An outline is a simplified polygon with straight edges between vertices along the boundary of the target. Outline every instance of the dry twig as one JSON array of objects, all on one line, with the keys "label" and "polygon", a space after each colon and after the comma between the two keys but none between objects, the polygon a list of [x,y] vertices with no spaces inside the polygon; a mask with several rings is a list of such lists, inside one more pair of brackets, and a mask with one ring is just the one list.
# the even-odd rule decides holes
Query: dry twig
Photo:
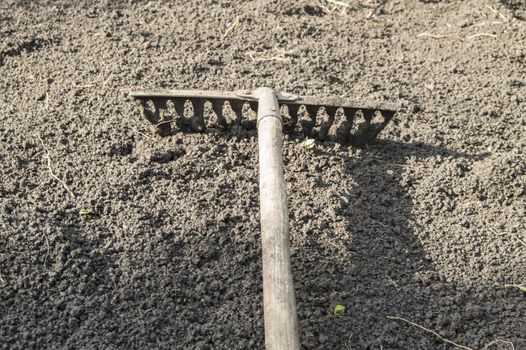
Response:
[{"label": "dry twig", "polygon": [[515,236],[514,237],[515,239],[519,241],[522,245],[526,247],[526,242],[520,238]]},{"label": "dry twig", "polygon": [[484,346],[484,350],[493,345],[499,344],[502,343],[508,345],[510,350],[515,350],[514,344],[510,341],[508,341],[500,339],[497,339],[493,341]]},{"label": "dry twig", "polygon": [[73,85],[74,88],[87,88],[95,86],[97,84],[88,84],[84,85]]},{"label": "dry twig", "polygon": [[105,87],[106,85],[110,80],[113,76],[113,72],[111,72],[106,80],[102,83],[102,87]]},{"label": "dry twig", "polygon": [[49,172],[52,177],[53,178],[61,184],[73,198],[76,198],[74,194],[64,181],[60,179],[57,175],[54,174],[51,167],[51,159],[49,150],[44,143],[41,137],[37,133],[37,138],[38,138],[42,146],[45,150],[46,154],[43,158],[47,160],[47,165]]},{"label": "dry twig", "polygon": [[493,34],[487,33],[476,33],[478,34],[474,34],[466,37],[466,39],[470,39],[478,37],[485,36],[490,37],[497,38],[497,36]]},{"label": "dry twig", "polygon": [[346,8],[350,8],[351,6],[351,5],[343,1],[337,0],[325,0],[328,2],[336,5],[345,7]]},{"label": "dry twig", "polygon": [[507,232],[501,233],[499,233],[495,228],[489,227],[490,229],[495,235],[500,236],[510,236],[514,238],[520,242],[520,243],[526,247],[526,242],[522,240],[522,239],[510,233],[511,234],[505,233]]},{"label": "dry twig", "polygon": [[130,129],[138,134],[139,134],[149,139],[153,139],[152,137],[145,133],[140,131],[137,129],[131,126],[130,125]]},{"label": "dry twig", "polygon": [[453,37],[457,34],[438,35],[425,32],[417,35],[417,37],[429,37],[435,39],[439,39]]},{"label": "dry twig", "polygon": [[505,16],[503,14],[492,7],[488,5],[485,6],[492,11],[497,14],[503,19],[506,21],[508,21],[508,18]]},{"label": "dry twig", "polygon": [[231,32],[236,28],[239,26],[239,16],[236,16],[235,20],[234,21],[230,27],[228,28],[227,29],[224,33],[221,40],[224,41],[224,40],[228,35]]},{"label": "dry twig", "polygon": [[283,50],[276,55],[269,57],[260,56],[258,57],[254,56],[255,52],[247,52],[245,55],[249,56],[253,62],[270,61],[274,60],[289,63],[291,63],[291,59],[287,56],[293,53],[294,51],[295,50],[285,51]]},{"label": "dry twig", "polygon": [[503,23],[499,21],[488,22],[484,21],[473,25],[475,27],[477,27],[489,25],[498,25]]},{"label": "dry twig", "polygon": [[422,326],[404,318],[396,316],[386,316],[387,319],[394,320],[399,320],[409,324],[422,330],[428,333],[432,334],[438,338],[442,341],[449,344],[461,349],[468,350],[474,350],[474,349],[454,342],[450,340],[445,338],[436,332],[432,330]]}]

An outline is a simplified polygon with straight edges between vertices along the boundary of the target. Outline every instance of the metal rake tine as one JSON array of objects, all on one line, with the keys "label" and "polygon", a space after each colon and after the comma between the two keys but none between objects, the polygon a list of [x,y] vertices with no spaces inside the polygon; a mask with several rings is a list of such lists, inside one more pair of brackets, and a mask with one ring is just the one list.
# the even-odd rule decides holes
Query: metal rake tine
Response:
[{"label": "metal rake tine", "polygon": [[318,116],[316,118],[316,130],[317,136],[320,141],[326,141],[330,129],[334,121],[334,119],[337,108],[332,106],[324,106],[325,113],[318,113]]},{"label": "metal rake tine", "polygon": [[339,107],[335,106],[325,106],[325,111],[328,116],[333,120],[334,120],[335,115]]},{"label": "metal rake tine", "polygon": [[356,111],[355,109],[347,108],[342,108],[340,113],[336,113],[334,122],[335,136],[337,142],[343,143],[347,143],[349,140],[354,118]]},{"label": "metal rake tine", "polygon": [[374,117],[376,110],[364,109],[363,108],[362,112],[367,124],[369,125]]},{"label": "metal rake tine", "polygon": [[292,115],[290,109],[287,104],[282,104],[280,110],[282,115],[283,121],[283,132],[286,133],[290,133],[294,131],[296,123],[297,123],[297,115],[293,114]]},{"label": "metal rake tine", "polygon": [[356,114],[358,110],[359,109],[346,107],[347,108],[343,108],[343,113],[346,117],[347,120],[352,124],[354,120]]},{"label": "metal rake tine", "polygon": [[299,106],[294,104],[287,104],[288,115],[289,115],[290,120],[290,124],[287,128],[287,132],[292,132],[295,130],[298,123],[298,112]]},{"label": "metal rake tine", "polygon": [[167,108],[167,104],[168,100],[164,99],[158,99],[153,102],[156,108],[159,112],[159,121],[156,126],[158,131],[159,135],[164,136],[171,135],[172,131],[171,123],[174,121],[166,117]]},{"label": "metal rake tine", "polygon": [[224,100],[216,99],[211,99],[210,102],[212,106],[212,108],[215,113],[217,117],[217,122],[221,127],[225,128],[228,124],[223,114],[224,102]]},{"label": "metal rake tine", "polygon": [[241,124],[245,129],[249,130],[251,129],[255,129],[257,125],[257,114],[254,110],[250,109],[247,108],[243,118],[242,119]]},{"label": "metal rake tine", "polygon": [[393,117],[395,113],[391,111],[377,111],[377,113],[381,115],[383,121],[379,122],[371,123],[369,127],[368,135],[369,139],[373,139],[377,137],[378,135],[385,127]]},{"label": "metal rake tine", "polygon": [[391,121],[394,116],[396,112],[387,110],[383,110],[385,111],[379,111],[379,112],[382,116],[384,120],[383,123],[384,127]]},{"label": "metal rake tine", "polygon": [[145,119],[152,124],[155,124],[160,120],[158,112],[155,107],[155,105],[153,111],[151,110],[149,105],[147,103],[152,101],[148,99],[140,99],[140,101],[142,108],[142,114]]},{"label": "metal rake tine", "polygon": [[186,99],[182,98],[173,98],[172,101],[173,104],[176,112],[179,117],[184,118],[184,114],[185,106]]},{"label": "metal rake tine", "polygon": [[371,135],[371,122],[374,116],[375,112],[374,110],[365,109],[361,109],[360,111],[363,118],[362,122],[356,125],[354,133],[351,133],[350,139],[352,144],[359,146],[364,145],[368,143],[372,140]]},{"label": "metal rake tine", "polygon": [[185,105],[186,101],[185,99],[177,98],[171,98],[170,100],[174,108],[176,114],[175,119],[175,124],[178,128],[183,129],[187,127],[188,123],[184,114],[185,110]]},{"label": "metal rake tine", "polygon": [[300,122],[302,126],[304,134],[309,137],[314,135],[313,134],[313,127],[315,126],[316,116],[318,111],[318,107],[316,106],[311,105],[308,105],[304,106],[306,113],[302,113],[301,117]]},{"label": "metal rake tine", "polygon": [[150,100],[154,107],[153,112],[146,108],[142,110],[145,116],[156,128],[156,132],[161,136],[168,136],[171,132],[171,120],[167,120],[165,116],[166,109],[167,107],[165,99],[158,99],[154,98]]},{"label": "metal rake tine", "polygon": [[190,125],[193,130],[197,132],[201,132],[205,130],[206,126],[205,127],[204,114],[204,105],[206,101],[207,100],[201,99],[193,99],[189,101],[192,103],[193,110],[193,114],[191,118],[190,119]]},{"label": "metal rake tine", "polygon": [[239,100],[230,100],[229,102],[232,110],[234,113],[235,118],[233,119],[234,124],[241,124],[242,117],[243,113],[243,108],[244,102]]},{"label": "metal rake tine", "polygon": [[[255,129],[257,124],[257,104],[252,101],[238,101],[241,102],[241,112],[239,115],[239,122],[242,127],[247,130]],[[239,110],[239,106],[235,106],[238,108]]]},{"label": "metal rake tine", "polygon": [[316,120],[316,117],[318,113],[320,107],[315,105],[305,105],[306,110],[310,117],[313,121]]}]

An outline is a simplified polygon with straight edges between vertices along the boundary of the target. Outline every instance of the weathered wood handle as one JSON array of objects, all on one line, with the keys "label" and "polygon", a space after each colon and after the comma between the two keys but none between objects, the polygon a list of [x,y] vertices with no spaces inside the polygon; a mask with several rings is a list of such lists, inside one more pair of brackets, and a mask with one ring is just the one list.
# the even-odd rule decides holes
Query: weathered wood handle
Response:
[{"label": "weathered wood handle", "polygon": [[258,124],[260,195],[261,232],[262,244],[265,344],[266,350],[300,350],[295,294],[290,259],[289,221],[286,189],[283,172],[282,146],[283,142],[282,121],[276,92],[272,89],[263,87],[258,89],[253,93],[259,98],[258,115]]}]

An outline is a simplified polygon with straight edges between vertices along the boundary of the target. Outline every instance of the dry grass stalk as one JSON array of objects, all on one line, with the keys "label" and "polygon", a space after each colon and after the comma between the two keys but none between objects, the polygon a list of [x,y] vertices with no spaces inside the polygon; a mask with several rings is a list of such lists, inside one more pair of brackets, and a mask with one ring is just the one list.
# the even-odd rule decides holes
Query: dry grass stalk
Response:
[{"label": "dry grass stalk", "polygon": [[386,316],[387,319],[394,320],[399,320],[409,324],[422,330],[435,336],[444,342],[454,346],[460,349],[469,350],[475,350],[475,349],[456,343],[446,338],[445,338],[436,332],[428,328],[422,326],[418,324],[404,318],[396,316]]}]

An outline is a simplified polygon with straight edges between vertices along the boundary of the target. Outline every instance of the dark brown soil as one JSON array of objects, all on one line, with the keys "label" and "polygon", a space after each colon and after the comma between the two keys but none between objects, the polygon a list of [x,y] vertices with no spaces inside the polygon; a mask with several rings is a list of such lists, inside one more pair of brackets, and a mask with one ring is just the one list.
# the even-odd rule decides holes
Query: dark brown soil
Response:
[{"label": "dark brown soil", "polygon": [[[413,326],[385,316],[400,316],[438,332],[443,338],[477,349],[526,349],[526,293],[509,285],[526,284],[526,6],[520,1],[473,0],[465,1],[355,1],[345,14],[324,1],[194,1],[162,2],[120,1],[4,1],[0,5],[0,347],[6,349],[254,349],[263,347],[262,289],[259,233],[256,138],[235,138],[224,133],[180,134],[162,139],[152,135],[128,93],[132,89],[162,88],[231,90],[266,85],[301,94],[321,96],[347,96],[400,103],[407,110],[389,125],[376,144],[361,150],[323,142],[308,150],[291,137],[284,146],[290,208],[293,263],[302,343],[305,349],[451,349],[451,345]],[[345,317],[330,316],[329,308],[336,303],[346,305]],[[84,209],[92,209],[94,218],[78,214]],[[224,35],[238,16],[240,24]]]}]

